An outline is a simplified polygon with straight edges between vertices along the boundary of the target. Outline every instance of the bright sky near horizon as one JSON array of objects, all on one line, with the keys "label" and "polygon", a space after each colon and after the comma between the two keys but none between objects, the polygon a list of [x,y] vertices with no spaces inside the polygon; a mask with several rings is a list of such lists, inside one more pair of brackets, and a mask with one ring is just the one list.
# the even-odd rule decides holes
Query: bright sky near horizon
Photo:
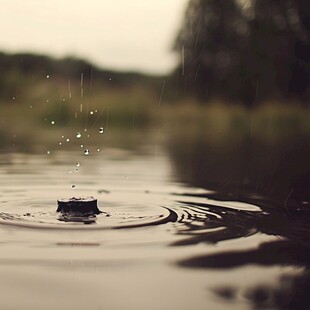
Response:
[{"label": "bright sky near horizon", "polygon": [[90,0],[86,1],[78,0],[0,0],[0,27],[2,31],[0,38],[0,51],[11,52],[31,52],[59,57],[71,55],[85,59],[101,67],[119,70],[130,70],[158,74],[169,72],[176,64],[177,57],[171,50],[173,41],[182,22],[185,10],[189,0]]}]

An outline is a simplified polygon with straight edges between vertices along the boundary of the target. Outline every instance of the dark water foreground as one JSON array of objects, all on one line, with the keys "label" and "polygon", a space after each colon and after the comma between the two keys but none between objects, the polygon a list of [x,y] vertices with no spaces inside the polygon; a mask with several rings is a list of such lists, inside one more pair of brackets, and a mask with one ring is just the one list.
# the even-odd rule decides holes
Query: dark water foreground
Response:
[{"label": "dark water foreground", "polygon": [[[0,163],[0,288],[2,309],[249,309],[308,309],[310,305],[310,236],[308,140],[304,136],[289,144],[269,145],[253,141],[243,144],[233,139],[223,144],[210,140],[182,136],[168,140],[166,150],[155,145],[137,152],[106,148],[98,152],[96,148],[90,148],[87,157],[83,150],[63,151],[34,154],[16,153],[2,153]],[[92,196],[97,198],[101,214],[62,219],[56,211],[58,198]]]}]

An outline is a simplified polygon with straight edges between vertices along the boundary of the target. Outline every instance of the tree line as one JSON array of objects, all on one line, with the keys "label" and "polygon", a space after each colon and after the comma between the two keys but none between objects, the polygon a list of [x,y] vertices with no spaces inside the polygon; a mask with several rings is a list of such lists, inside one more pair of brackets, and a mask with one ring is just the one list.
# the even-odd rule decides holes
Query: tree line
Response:
[{"label": "tree line", "polygon": [[253,106],[263,101],[274,98],[299,100],[305,103],[309,102],[309,92],[310,46],[309,41],[310,15],[310,0],[190,0],[185,14],[183,23],[174,44],[174,48],[179,54],[179,64],[174,74],[177,79],[179,92],[183,96],[195,96],[205,102],[215,97],[219,97],[229,102],[239,101],[248,106]]}]

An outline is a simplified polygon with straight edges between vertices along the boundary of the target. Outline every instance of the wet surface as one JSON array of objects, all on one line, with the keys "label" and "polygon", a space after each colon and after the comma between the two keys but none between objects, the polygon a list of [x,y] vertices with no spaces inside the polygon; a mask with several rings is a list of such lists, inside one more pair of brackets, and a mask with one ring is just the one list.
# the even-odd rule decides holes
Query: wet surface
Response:
[{"label": "wet surface", "polygon": [[[89,158],[79,152],[57,152],[48,155],[15,153],[3,154],[0,166],[0,248],[0,275],[3,280],[0,289],[3,294],[1,305],[5,308],[24,309],[56,308],[95,309],[218,309],[281,308],[298,309],[310,303],[307,293],[309,282],[310,239],[308,216],[298,216],[289,212],[284,208],[278,208],[257,196],[247,197],[241,194],[238,199],[220,192],[183,183],[174,172],[174,167],[167,153],[156,148],[156,152],[149,150],[139,154],[122,150],[108,149]],[[98,206],[102,213],[63,219],[56,210],[58,198],[93,196],[98,200]],[[77,161],[79,165],[79,172],[72,173]]]}]

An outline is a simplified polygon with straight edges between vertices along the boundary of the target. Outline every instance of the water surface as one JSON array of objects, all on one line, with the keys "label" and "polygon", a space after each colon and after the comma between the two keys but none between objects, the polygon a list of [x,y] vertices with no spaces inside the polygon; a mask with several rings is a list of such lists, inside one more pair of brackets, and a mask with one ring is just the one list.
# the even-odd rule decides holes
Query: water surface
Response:
[{"label": "water surface", "polygon": [[[307,175],[298,172],[306,162],[298,162],[296,174],[302,185],[296,188],[297,194],[289,191],[286,184],[297,184],[291,177],[274,186],[274,195],[265,195],[264,180],[272,181],[272,165],[276,160],[276,151],[285,153],[281,158],[289,157],[281,147],[271,153],[268,161],[261,160],[253,143],[251,148],[256,164],[252,170],[244,161],[248,150],[245,146],[238,153],[234,143],[209,147],[203,140],[180,138],[167,139],[166,145],[151,145],[134,150],[107,147],[98,152],[94,147],[87,157],[82,149],[73,148],[31,153],[2,151],[0,163],[0,240],[1,309],[200,309],[299,308],[310,303],[307,295],[310,279],[308,268],[310,259],[308,216],[306,210],[309,202],[304,188]],[[57,212],[57,198],[92,196],[96,198],[102,213],[90,219],[83,218],[72,221],[61,221]],[[299,154],[305,145],[303,141],[289,148]],[[260,168],[268,162],[267,174]],[[229,165],[225,156],[229,157],[233,164]]]}]

